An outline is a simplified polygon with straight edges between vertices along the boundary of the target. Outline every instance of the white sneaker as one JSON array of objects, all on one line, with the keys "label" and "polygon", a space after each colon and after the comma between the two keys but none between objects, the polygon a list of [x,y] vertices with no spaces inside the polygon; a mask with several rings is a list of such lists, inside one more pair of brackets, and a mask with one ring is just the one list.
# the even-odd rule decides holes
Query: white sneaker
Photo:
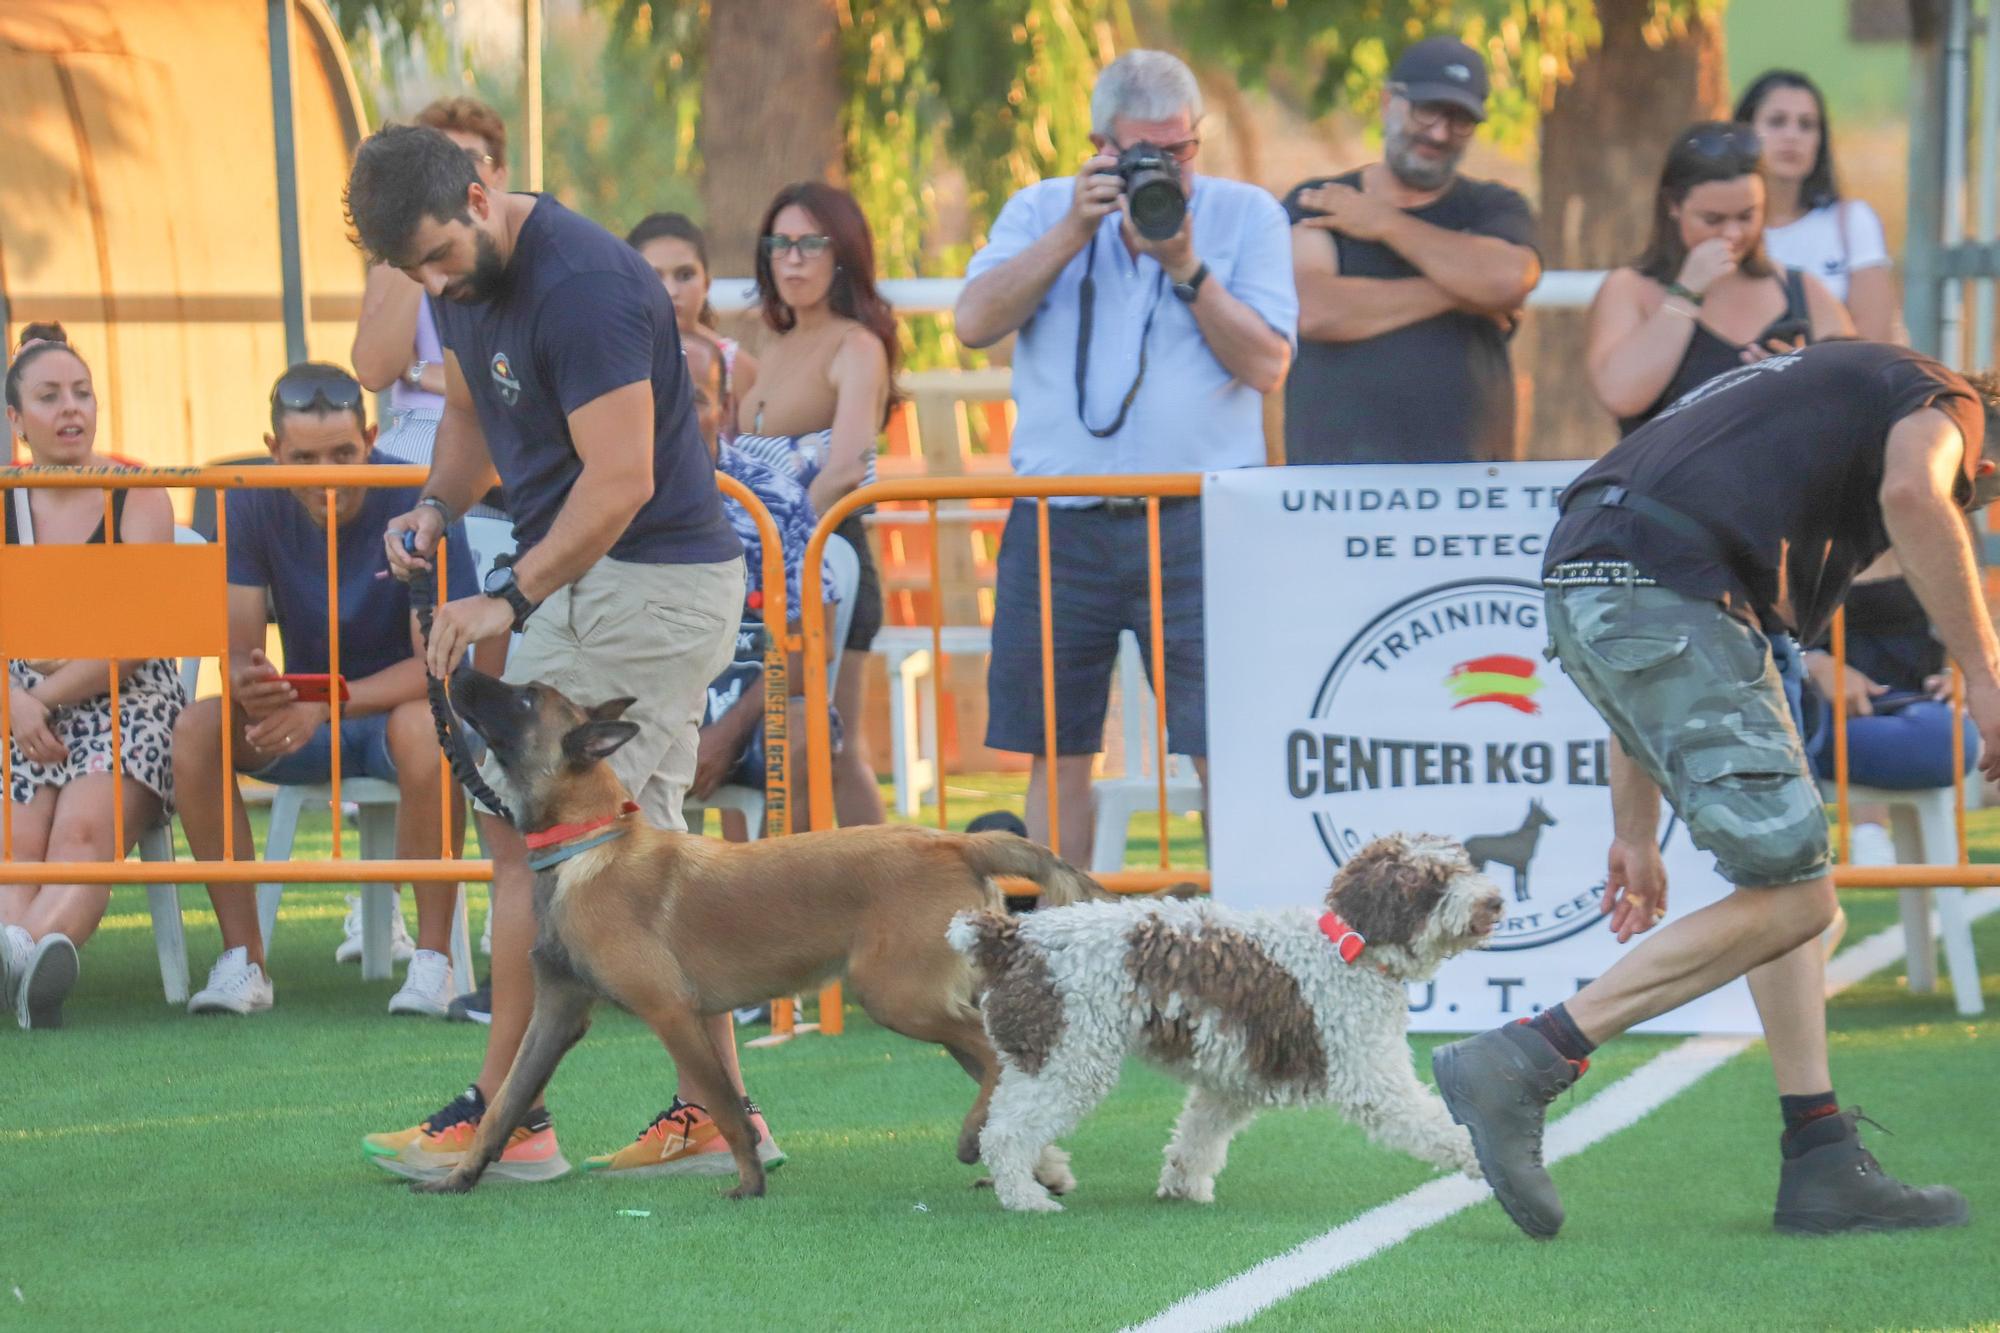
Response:
[{"label": "white sneaker", "polygon": [[17,925],[8,925],[0,929],[0,1003],[10,1008],[15,1004],[21,984],[30,970],[35,948],[33,937],[23,928]]},{"label": "white sneaker", "polygon": [[[363,955],[363,934],[361,896],[346,895],[348,910],[343,926],[344,936],[334,955],[337,964],[359,963]],[[393,963],[408,963],[416,951],[413,939],[409,936],[401,909],[399,894],[391,921],[391,950]]]},{"label": "white sneaker", "polygon": [[1851,863],[1857,866],[1891,866],[1899,863],[1891,834],[1879,822],[1856,823],[1850,837],[1850,849]]},{"label": "white sneaker", "polygon": [[450,960],[446,955],[430,950],[417,950],[409,963],[404,984],[388,1003],[388,1011],[392,1014],[444,1017],[455,994]]},{"label": "white sneaker", "polygon": [[62,1006],[77,980],[79,973],[78,952],[73,942],[61,932],[53,932],[39,939],[20,981],[16,1003],[17,1024],[24,1030],[59,1028],[63,1026]]},{"label": "white sneaker", "polygon": [[493,912],[490,906],[485,918],[479,948],[482,955],[490,957],[492,952]]},{"label": "white sneaker", "polygon": [[270,1008],[274,1001],[274,986],[262,968],[248,960],[246,948],[240,946],[224,952],[213,966],[203,989],[191,997],[188,1006],[190,1013],[232,1013],[243,1015]]}]

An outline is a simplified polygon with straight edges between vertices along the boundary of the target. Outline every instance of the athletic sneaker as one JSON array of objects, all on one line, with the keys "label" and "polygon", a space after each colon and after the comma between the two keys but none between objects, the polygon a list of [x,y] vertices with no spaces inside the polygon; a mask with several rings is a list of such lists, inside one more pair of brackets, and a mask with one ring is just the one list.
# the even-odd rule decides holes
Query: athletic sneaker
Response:
[{"label": "athletic sneaker", "polygon": [[[343,939],[333,955],[337,964],[358,963],[363,955],[362,901],[360,895],[346,895],[348,911],[343,924]],[[415,942],[408,933],[398,897],[391,918],[391,956],[394,963],[408,963],[416,952]]]},{"label": "athletic sneaker", "polygon": [[15,925],[0,926],[0,1002],[10,1007],[16,1003],[19,992],[19,983],[26,977],[35,947],[35,941],[25,928]]},{"label": "athletic sneaker", "polygon": [[212,967],[206,985],[188,1000],[189,1013],[231,1013],[242,1015],[271,1008],[274,1001],[274,985],[260,966],[248,960],[246,948],[240,946],[224,952]]},{"label": "athletic sneaker", "polygon": [[1812,1120],[1781,1137],[1781,1146],[1803,1147],[1805,1151],[1782,1161],[1780,1186],[1773,1221],[1777,1231],[1792,1234],[1828,1234],[1844,1231],[1879,1231],[1965,1225],[1969,1220],[1969,1204],[1962,1194],[1947,1186],[1911,1187],[1890,1176],[1858,1139],[1858,1122],[1868,1118],[1858,1109]]},{"label": "athletic sneaker", "polygon": [[[615,1153],[587,1158],[583,1168],[588,1172],[604,1172],[640,1177],[687,1175],[706,1176],[731,1175],[737,1173],[733,1155],[711,1115],[700,1105],[688,1103],[676,1096],[668,1109],[660,1113],[633,1143]],[[774,1170],[788,1160],[773,1139],[759,1109],[746,1097],[743,1106],[759,1136],[756,1153],[767,1171]]]},{"label": "athletic sneaker", "polygon": [[[361,1144],[372,1163],[393,1174],[415,1180],[439,1180],[460,1164],[473,1142],[487,1108],[484,1097],[474,1085],[416,1127],[407,1130],[365,1136]],[[562,1157],[547,1109],[537,1106],[530,1111],[525,1122],[514,1130],[500,1158],[488,1167],[484,1179],[528,1183],[554,1180],[570,1172],[570,1164]]]},{"label": "athletic sneaker", "polygon": [[77,948],[66,935],[53,931],[36,942],[21,973],[16,998],[16,1015],[19,1026],[25,1030],[58,1028],[62,1026],[62,1006],[80,974]]},{"label": "athletic sneaker", "polygon": [[413,956],[407,969],[404,984],[388,1002],[388,1013],[443,1018],[455,994],[451,964],[447,956],[436,951],[419,949]]},{"label": "athletic sneaker", "polygon": [[473,991],[454,998],[447,1007],[445,1016],[451,1021],[463,1022],[467,1021],[489,1026],[492,1018],[491,983],[489,979]]}]

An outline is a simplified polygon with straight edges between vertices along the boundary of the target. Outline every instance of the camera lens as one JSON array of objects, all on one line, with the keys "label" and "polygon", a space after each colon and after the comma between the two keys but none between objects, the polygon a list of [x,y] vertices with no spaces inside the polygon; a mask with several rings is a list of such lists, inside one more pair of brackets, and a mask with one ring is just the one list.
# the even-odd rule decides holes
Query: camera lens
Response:
[{"label": "camera lens", "polygon": [[1177,181],[1163,172],[1143,172],[1135,175],[1128,188],[1128,205],[1134,228],[1145,238],[1156,241],[1171,238],[1179,231],[1186,209],[1186,199]]}]

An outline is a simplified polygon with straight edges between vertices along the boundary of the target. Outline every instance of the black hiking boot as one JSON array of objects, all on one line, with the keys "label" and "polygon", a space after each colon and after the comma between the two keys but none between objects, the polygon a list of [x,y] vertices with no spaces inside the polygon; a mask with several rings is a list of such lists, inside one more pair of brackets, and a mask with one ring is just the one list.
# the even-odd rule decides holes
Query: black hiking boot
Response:
[{"label": "black hiking boot", "polygon": [[1815,1235],[1851,1231],[1877,1231],[1964,1225],[1970,1220],[1966,1197],[1948,1186],[1912,1187],[1890,1176],[1859,1140],[1857,1122],[1867,1117],[1857,1108],[1837,1115],[1820,1117],[1789,1133],[1794,1147],[1805,1147],[1804,1153],[1784,1159],[1773,1221],[1775,1229],[1786,1234]]},{"label": "black hiking boot", "polygon": [[1561,1227],[1564,1215],[1559,1195],[1543,1164],[1542,1140],[1547,1105],[1576,1081],[1588,1064],[1566,1060],[1541,1034],[1524,1023],[1510,1024],[1433,1050],[1432,1064],[1437,1086],[1455,1122],[1466,1127],[1485,1177],[1508,1216],[1531,1238],[1552,1238]]}]

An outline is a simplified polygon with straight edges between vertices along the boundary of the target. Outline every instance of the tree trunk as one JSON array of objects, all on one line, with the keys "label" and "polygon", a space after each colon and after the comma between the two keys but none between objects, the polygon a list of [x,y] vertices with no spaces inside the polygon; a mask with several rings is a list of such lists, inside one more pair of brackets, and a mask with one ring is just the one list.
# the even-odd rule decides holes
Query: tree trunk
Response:
[{"label": "tree trunk", "polygon": [[[1546,269],[1606,269],[1627,263],[1642,249],[1650,232],[1653,197],[1667,148],[1687,123],[1728,116],[1722,24],[1691,15],[1681,30],[1667,30],[1659,45],[1653,0],[1596,0],[1604,42],[1577,66],[1574,81],[1559,90],[1541,128],[1539,232]],[[1609,415],[1592,397],[1584,373],[1584,314],[1541,310],[1530,319],[1523,369],[1535,389],[1524,453],[1531,458],[1595,457],[1616,437]]]},{"label": "tree trunk", "polygon": [[697,143],[703,165],[702,194],[712,273],[731,276],[750,275],[758,223],[773,194],[784,184],[802,180],[844,181],[840,31],[835,0],[712,0]]}]

